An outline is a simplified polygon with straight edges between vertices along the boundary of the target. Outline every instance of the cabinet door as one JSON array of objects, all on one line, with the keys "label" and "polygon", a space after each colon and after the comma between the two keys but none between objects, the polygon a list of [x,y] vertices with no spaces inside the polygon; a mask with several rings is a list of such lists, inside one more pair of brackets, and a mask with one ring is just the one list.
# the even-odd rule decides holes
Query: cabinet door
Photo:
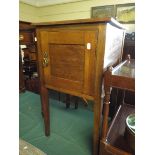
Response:
[{"label": "cabinet door", "polygon": [[94,82],[95,64],[95,60],[96,56],[95,52],[96,46],[96,36],[97,36],[95,31],[91,31],[69,30],[59,30],[57,31],[40,31],[41,41],[41,51],[43,63],[44,63],[45,59],[47,59],[47,63],[43,65],[44,82],[46,86],[51,86],[56,88],[59,89],[59,88],[67,90],[74,91],[82,93],[89,95],[92,95],[94,91]]}]

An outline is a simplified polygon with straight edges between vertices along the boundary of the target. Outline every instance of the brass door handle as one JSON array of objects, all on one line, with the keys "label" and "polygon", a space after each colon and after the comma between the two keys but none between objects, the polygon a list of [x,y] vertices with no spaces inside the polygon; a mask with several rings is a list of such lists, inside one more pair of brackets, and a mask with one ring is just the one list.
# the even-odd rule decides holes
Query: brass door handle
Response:
[{"label": "brass door handle", "polygon": [[47,67],[48,65],[49,60],[48,59],[48,53],[46,52],[44,52],[43,61],[43,67]]}]

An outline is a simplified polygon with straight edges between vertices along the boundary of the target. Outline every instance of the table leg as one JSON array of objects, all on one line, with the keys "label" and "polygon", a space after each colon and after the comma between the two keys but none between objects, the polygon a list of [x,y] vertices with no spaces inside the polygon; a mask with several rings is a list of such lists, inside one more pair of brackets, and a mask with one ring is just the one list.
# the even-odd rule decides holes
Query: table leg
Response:
[{"label": "table leg", "polygon": [[66,108],[70,108],[70,95],[68,94],[66,94],[66,102],[65,100],[66,104]]},{"label": "table leg", "polygon": [[99,130],[100,131],[101,120],[102,112],[102,106],[101,102],[102,102],[101,98],[98,98],[98,99],[93,102],[95,102],[94,105],[94,124],[93,139],[93,155],[98,155],[99,151],[99,145],[100,137],[99,132],[100,134]]},{"label": "table leg", "polygon": [[45,135],[48,136],[50,135],[50,125],[49,110],[49,102],[48,93],[48,89],[42,86],[41,89],[41,93],[40,91],[41,97],[42,111],[44,117],[45,131]]}]

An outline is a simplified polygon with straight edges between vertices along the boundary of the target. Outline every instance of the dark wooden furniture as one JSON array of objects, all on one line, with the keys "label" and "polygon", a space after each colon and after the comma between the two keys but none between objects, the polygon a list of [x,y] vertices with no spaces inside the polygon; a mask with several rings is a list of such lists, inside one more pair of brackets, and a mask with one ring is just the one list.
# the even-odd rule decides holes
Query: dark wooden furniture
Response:
[{"label": "dark wooden furniture", "polygon": [[131,58],[134,59],[135,59],[135,41],[133,40],[125,40],[124,42],[123,55],[122,59],[125,60],[126,59],[126,55],[129,54],[130,54]]},{"label": "dark wooden furniture", "polygon": [[19,46],[19,91],[20,93],[25,91],[25,84],[24,80],[23,67],[22,63],[21,52],[20,54],[21,50]]},{"label": "dark wooden furniture", "polygon": [[38,51],[41,91],[42,111],[43,111],[45,126],[45,134],[48,136],[50,133],[49,106],[48,99],[48,89],[52,89],[58,91],[75,96],[83,98],[86,100],[94,100],[94,120],[93,143],[93,150],[94,154],[98,155],[99,141],[99,132],[102,107],[101,102],[101,91],[103,72],[107,67],[116,63],[121,60],[124,37],[124,30],[118,22],[111,18],[105,18],[103,19],[85,19],[65,21],[61,21],[45,23],[35,23],[37,35],[38,45]]},{"label": "dark wooden furniture", "polygon": [[[126,59],[126,55],[129,54],[130,54],[131,58],[134,59],[135,59],[135,39],[131,40],[133,39],[125,39],[124,42],[123,55],[122,60],[125,60]],[[124,99],[125,103],[132,103],[134,106],[135,102],[135,96],[134,92],[133,92],[126,90],[125,93]],[[133,37],[131,33],[130,36],[132,36]],[[118,101],[119,103],[119,100]]]},{"label": "dark wooden furniture", "polygon": [[[113,117],[118,108],[120,104],[120,101],[122,101],[122,97],[124,96],[124,99],[125,103],[134,105],[135,103],[135,93],[131,91],[125,90],[125,92],[122,90],[117,88],[113,88],[111,93],[110,100],[111,104],[110,105],[110,117]],[[133,39],[134,35],[133,33],[135,33],[133,32],[131,33],[126,33],[125,37],[124,44],[123,52],[122,61],[126,60],[126,57],[129,53],[131,57],[133,59],[135,59],[135,39]]]},{"label": "dark wooden furniture", "polygon": [[104,76],[105,99],[104,104],[103,122],[102,131],[102,136],[100,142],[100,155],[114,155],[112,154],[119,155],[129,155],[134,154],[134,152],[129,146],[124,136],[125,130],[125,123],[126,119],[129,114],[134,113],[134,107],[133,105],[125,104],[120,105],[115,115],[109,128],[108,127],[108,122],[110,98],[110,87],[120,88],[121,89],[133,91],[135,90],[135,64],[134,59],[129,59],[124,61],[117,66],[113,69],[110,66],[108,69],[105,73]]},{"label": "dark wooden furniture", "polygon": [[74,105],[76,110],[78,107],[78,97],[72,96],[68,94],[66,94],[66,99],[65,104],[66,102],[66,108],[70,108],[71,102],[71,97],[74,97]]},{"label": "dark wooden furniture", "polygon": [[[39,93],[39,82],[38,78],[37,61],[37,47],[35,37],[36,36],[35,31],[35,27],[30,24],[32,23],[20,21],[19,24],[19,43],[21,47],[20,56],[22,55],[23,62],[22,63],[22,69],[21,69],[24,75],[24,81],[26,90],[33,91],[31,92]],[[23,51],[23,56],[22,54]],[[22,46],[23,45],[25,46]]]}]

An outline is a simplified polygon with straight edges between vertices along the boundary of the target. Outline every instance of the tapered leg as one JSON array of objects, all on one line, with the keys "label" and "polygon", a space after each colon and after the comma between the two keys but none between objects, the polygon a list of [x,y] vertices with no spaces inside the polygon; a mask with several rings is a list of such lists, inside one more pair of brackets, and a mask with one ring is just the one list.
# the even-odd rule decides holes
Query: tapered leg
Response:
[{"label": "tapered leg", "polygon": [[101,122],[102,110],[102,105],[101,103],[102,101],[100,97],[99,98],[95,100],[94,107],[94,124],[93,139],[93,155],[98,155],[99,151],[99,144],[100,136],[99,134]]},{"label": "tapered leg", "polygon": [[78,97],[75,97],[75,109],[79,108],[78,107]]},{"label": "tapered leg", "polygon": [[49,110],[49,102],[48,93],[48,89],[42,86],[41,89],[41,93],[40,91],[41,97],[42,111],[44,119],[45,131],[45,135],[48,136],[50,135],[50,125]]},{"label": "tapered leg", "polygon": [[61,93],[59,92],[58,91],[58,97],[60,103],[60,101]]}]

